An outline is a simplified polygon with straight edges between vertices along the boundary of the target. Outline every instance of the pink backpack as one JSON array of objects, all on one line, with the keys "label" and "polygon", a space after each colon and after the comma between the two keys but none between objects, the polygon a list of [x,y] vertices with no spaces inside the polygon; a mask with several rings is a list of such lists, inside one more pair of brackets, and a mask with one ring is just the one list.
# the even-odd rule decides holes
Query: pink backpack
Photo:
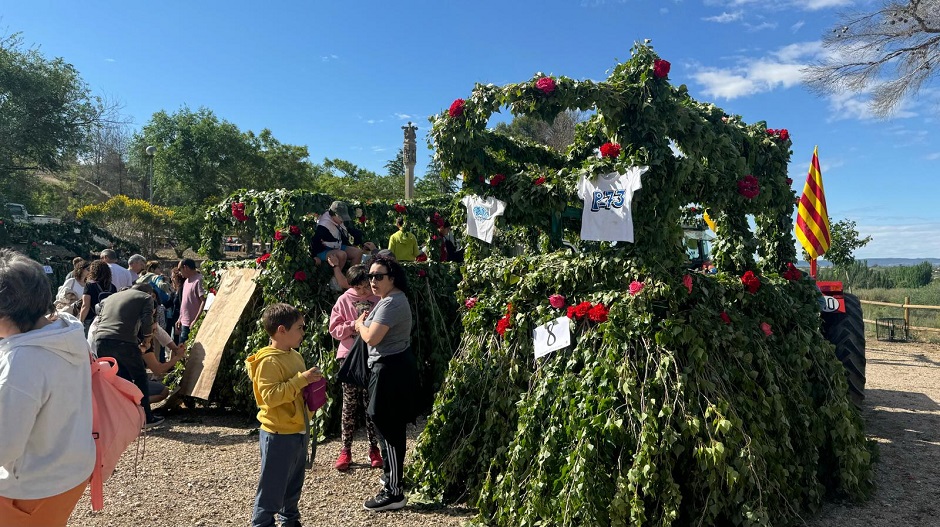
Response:
[{"label": "pink backpack", "polygon": [[136,385],[127,380],[117,376],[118,368],[115,359],[110,357],[92,359],[91,365],[93,424],[93,435],[96,447],[96,462],[91,478],[91,499],[92,509],[96,511],[103,508],[103,485],[113,472],[121,456],[129,445],[137,439],[146,420],[143,408],[140,404],[143,394]]}]

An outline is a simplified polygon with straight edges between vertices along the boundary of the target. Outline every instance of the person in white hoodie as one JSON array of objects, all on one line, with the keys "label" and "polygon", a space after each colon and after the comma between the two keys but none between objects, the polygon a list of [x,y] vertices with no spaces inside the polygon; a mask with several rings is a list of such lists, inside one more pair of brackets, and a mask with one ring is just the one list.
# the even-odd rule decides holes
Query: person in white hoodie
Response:
[{"label": "person in white hoodie", "polygon": [[0,527],[64,527],[90,477],[95,461],[95,446],[92,434],[92,400],[89,350],[81,322],[66,313],[50,318],[53,295],[42,266],[21,254],[5,249],[0,251]]}]

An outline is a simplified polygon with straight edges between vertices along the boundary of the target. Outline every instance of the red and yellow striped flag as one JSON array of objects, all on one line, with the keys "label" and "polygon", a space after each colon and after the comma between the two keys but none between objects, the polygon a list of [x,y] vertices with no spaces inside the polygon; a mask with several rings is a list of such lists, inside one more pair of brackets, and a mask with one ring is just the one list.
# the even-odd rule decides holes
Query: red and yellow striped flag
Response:
[{"label": "red and yellow striped flag", "polygon": [[810,257],[814,260],[825,253],[830,248],[830,227],[821,172],[819,167],[818,152],[818,147],[815,147],[810,168],[804,188],[802,196],[799,201],[795,232],[796,236]]}]

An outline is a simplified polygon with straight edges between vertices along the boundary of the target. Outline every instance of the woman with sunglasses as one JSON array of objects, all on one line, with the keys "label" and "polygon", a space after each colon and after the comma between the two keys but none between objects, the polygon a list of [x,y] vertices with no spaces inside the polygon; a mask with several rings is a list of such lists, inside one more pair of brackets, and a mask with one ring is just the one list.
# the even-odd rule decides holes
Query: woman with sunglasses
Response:
[{"label": "woman with sunglasses", "polygon": [[413,392],[418,382],[416,363],[410,347],[411,340],[412,314],[408,298],[408,285],[403,268],[396,260],[378,255],[372,262],[368,276],[372,290],[380,299],[371,312],[360,315],[354,327],[369,348],[368,366],[372,369],[369,385],[370,402],[367,411],[379,434],[384,466],[384,487],[376,497],[365,502],[364,508],[375,511],[396,510],[405,506],[407,500],[404,495],[402,479],[406,442],[406,425],[415,419]]}]

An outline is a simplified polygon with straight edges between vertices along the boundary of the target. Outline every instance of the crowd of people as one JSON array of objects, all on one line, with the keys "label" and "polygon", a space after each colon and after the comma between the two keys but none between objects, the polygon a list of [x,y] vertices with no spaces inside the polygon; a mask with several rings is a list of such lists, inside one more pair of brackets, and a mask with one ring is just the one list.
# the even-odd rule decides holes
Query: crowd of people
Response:
[{"label": "crowd of people", "polygon": [[[180,260],[167,277],[160,263],[135,253],[122,267],[114,250],[105,249],[94,259],[74,258],[72,271],[53,297],[42,265],[18,253],[0,249],[0,431],[0,526],[64,526],[89,480],[96,453],[91,431],[91,396],[88,363],[94,356],[115,358],[119,375],[140,388],[147,429],[159,426],[165,418],[153,412],[150,405],[167,397],[168,389],[159,380],[184,357],[191,328],[205,308],[207,296],[197,264],[191,259]],[[369,467],[382,468],[381,490],[363,506],[376,512],[404,507],[403,470],[407,424],[416,418],[413,390],[417,384],[417,367],[410,343],[413,319],[408,298],[408,282],[400,261],[413,261],[428,257],[402,219],[397,220],[399,228],[382,251],[351,223],[346,203],[337,201],[320,218],[309,249],[316,262],[333,267],[332,287],[343,291],[332,308],[329,331],[338,342],[337,360],[342,364],[358,339],[367,351],[368,386],[342,385],[342,446],[334,465],[337,470],[348,471],[353,459],[352,440],[360,414],[367,430]],[[254,527],[300,526],[298,504],[303,485],[310,418],[302,390],[323,377],[318,367],[307,368],[297,350],[304,338],[305,316],[293,306],[275,303],[265,309],[261,319],[271,343],[248,357],[246,363],[259,410],[261,470],[251,522]],[[440,224],[438,238],[443,261],[462,258],[447,224]]]}]

